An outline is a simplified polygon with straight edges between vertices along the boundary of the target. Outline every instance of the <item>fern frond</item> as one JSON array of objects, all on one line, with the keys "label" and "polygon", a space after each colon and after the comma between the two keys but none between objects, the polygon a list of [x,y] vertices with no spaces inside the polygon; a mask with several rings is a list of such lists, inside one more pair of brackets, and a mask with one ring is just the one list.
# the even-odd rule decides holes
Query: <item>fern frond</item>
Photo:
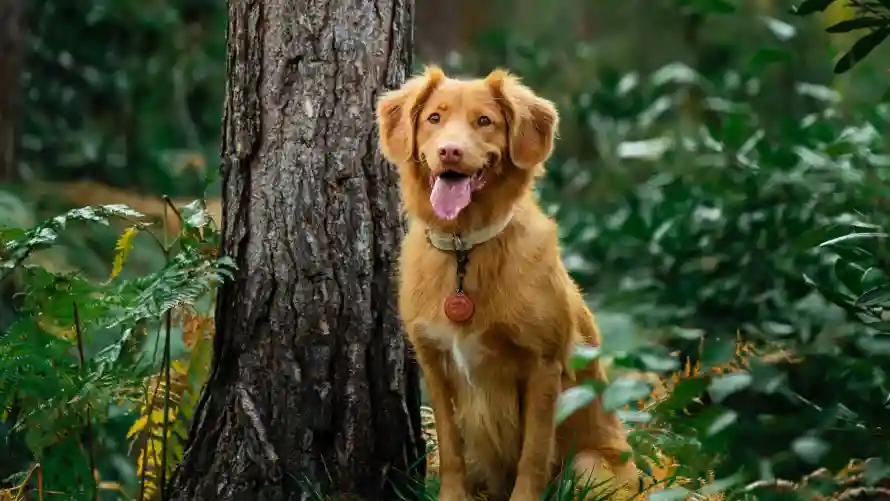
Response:
[{"label": "fern frond", "polygon": [[170,399],[166,414],[167,428],[166,436],[164,435],[165,407],[165,400],[167,389],[163,372],[148,378],[147,386],[150,390],[146,393],[139,417],[127,433],[127,439],[136,437],[140,445],[137,461],[137,474],[142,479],[143,499],[153,499],[159,491],[160,469],[166,455],[167,474],[165,478],[170,478],[175,467],[181,459],[182,446],[180,442],[181,430],[185,425],[180,418],[179,404],[188,384],[188,366],[175,360],[170,366]]},{"label": "fern frond", "polygon": [[143,214],[123,205],[105,205],[101,206],[91,206],[75,209],[46,221],[42,222],[34,227],[16,235],[16,239],[6,243],[2,250],[4,259],[0,264],[0,280],[17,267],[33,252],[53,246],[70,222],[80,221],[97,223],[108,226],[112,217],[120,219],[131,220],[143,218]]},{"label": "fern frond", "polygon": [[127,434],[127,438],[136,439],[139,449],[137,464],[137,475],[142,479],[144,499],[152,499],[159,491],[160,470],[166,454],[166,478],[171,478],[173,472],[181,460],[189,426],[203,385],[209,373],[212,350],[213,321],[211,317],[199,315],[189,306],[174,309],[174,317],[183,328],[183,342],[189,350],[185,358],[171,361],[170,372],[169,404],[167,415],[167,432],[164,436],[164,417],[165,399],[168,395],[163,372],[149,377],[146,386],[148,390],[144,396],[140,415]]}]

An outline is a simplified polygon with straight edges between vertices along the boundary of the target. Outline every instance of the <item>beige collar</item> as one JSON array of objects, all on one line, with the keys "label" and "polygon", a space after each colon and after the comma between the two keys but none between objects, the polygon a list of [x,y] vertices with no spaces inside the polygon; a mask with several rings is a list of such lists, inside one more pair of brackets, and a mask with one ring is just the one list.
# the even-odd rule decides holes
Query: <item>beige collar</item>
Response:
[{"label": "beige collar", "polygon": [[468,251],[474,247],[492,239],[496,237],[508,226],[513,216],[512,211],[502,220],[481,229],[461,235],[436,231],[428,228],[426,230],[427,241],[434,247],[440,250],[447,251]]}]

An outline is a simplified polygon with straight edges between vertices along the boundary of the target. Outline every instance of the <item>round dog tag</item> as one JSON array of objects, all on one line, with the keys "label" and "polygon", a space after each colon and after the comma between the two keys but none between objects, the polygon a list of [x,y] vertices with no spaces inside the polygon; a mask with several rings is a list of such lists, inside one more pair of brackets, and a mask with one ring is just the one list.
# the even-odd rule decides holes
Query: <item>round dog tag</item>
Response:
[{"label": "round dog tag", "polygon": [[445,315],[452,321],[456,323],[463,323],[470,319],[474,313],[475,307],[471,298],[462,292],[454,292],[445,299],[443,307]]}]

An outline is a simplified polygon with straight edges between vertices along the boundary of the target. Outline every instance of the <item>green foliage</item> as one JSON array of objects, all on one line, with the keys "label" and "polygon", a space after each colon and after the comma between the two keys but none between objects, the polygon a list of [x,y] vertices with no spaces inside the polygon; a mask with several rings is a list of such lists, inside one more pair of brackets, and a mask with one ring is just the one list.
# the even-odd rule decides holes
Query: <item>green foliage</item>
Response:
[{"label": "green foliage", "polygon": [[[601,348],[580,347],[574,364],[601,358],[615,368],[613,384],[590,383],[562,396],[560,417],[599,397],[628,422],[641,469],[659,466],[659,488],[649,499],[687,499],[727,492],[727,498],[832,495],[887,485],[889,277],[887,254],[888,105],[852,106],[868,85],[863,58],[877,59],[890,17],[886,0],[851,0],[855,16],[824,28],[828,33],[861,35],[835,63],[835,72],[858,76],[843,94],[832,86],[825,38],[811,16],[841,4],[835,0],[806,0],[796,7],[797,18],[779,15],[789,5],[780,1],[651,0],[637,6],[624,2],[526,3],[538,27],[494,25],[481,33],[459,62],[463,71],[478,74],[502,64],[560,107],[562,133],[540,197],[561,223],[567,265],[594,300],[607,339]],[[11,463],[0,451],[0,466],[20,472],[4,484],[58,491],[73,499],[92,498],[92,469],[99,470],[103,498],[118,498],[105,488],[117,480],[127,498],[152,497],[177,461],[210,350],[205,339],[190,345],[194,331],[187,318],[211,318],[212,290],[232,267],[214,256],[218,236],[199,204],[178,209],[184,230],[170,240],[125,206],[106,205],[74,210],[34,225],[33,202],[2,193],[3,292],[8,292],[0,320],[0,450],[14,450]],[[224,3],[173,0],[145,3],[38,0],[28,3],[29,43],[26,60],[22,154],[25,172],[59,180],[90,176],[114,185],[133,184],[149,192],[196,193],[204,159],[216,156],[224,76]],[[610,28],[590,13],[596,9],[631,12],[632,20],[618,23],[627,36],[600,40],[578,39],[575,20],[591,18],[592,32]],[[660,375],[667,389],[625,376],[640,370]],[[857,463],[858,480],[843,469],[851,459],[871,460]],[[50,253],[69,248],[67,267]],[[552,495],[570,499],[565,480]],[[737,335],[751,351],[737,352]],[[886,86],[886,67],[874,79]]]},{"label": "green foliage", "polygon": [[[890,150],[883,131],[890,130],[890,108],[884,103],[858,107],[800,61],[794,34],[801,24],[779,26],[785,21],[773,19],[775,39],[753,44],[733,43],[721,65],[706,58],[709,46],[700,47],[695,65],[673,62],[648,73],[620,72],[583,58],[585,44],[558,40],[563,58],[552,57],[556,35],[531,40],[512,33],[488,39],[489,51],[461,62],[476,72],[506,60],[528,83],[561,106],[563,134],[539,195],[561,224],[567,266],[593,298],[597,312],[617,312],[630,318],[624,327],[604,325],[604,346],[578,354],[578,358],[600,357],[615,366],[618,377],[612,385],[592,384],[567,392],[561,399],[560,417],[612,390],[614,402],[629,402],[644,392],[645,383],[622,381],[622,371],[649,371],[670,382],[668,391],[620,413],[632,427],[631,439],[638,455],[667,470],[666,491],[651,498],[682,499],[724,491],[729,499],[755,494],[760,498],[855,495],[887,486],[889,452],[881,423],[890,421],[885,380],[889,369],[879,309],[860,306],[883,298],[888,271],[877,248],[849,250],[843,242],[885,242],[887,238],[860,236],[828,245],[818,244],[850,233],[884,233],[887,227],[886,202],[890,187]],[[722,13],[687,1],[687,28],[703,38]],[[689,357],[705,371],[673,382],[677,358]],[[754,350],[741,360],[735,348],[737,335]],[[830,2],[807,2],[798,13],[823,11]],[[860,60],[864,55],[857,49],[847,59]],[[728,365],[734,367],[731,375],[715,369]],[[846,23],[832,33],[858,25]],[[598,64],[597,72],[581,73]]]},{"label": "green foliage", "polygon": [[[678,476],[705,480],[713,470],[718,481],[695,489],[701,494],[719,487],[731,498],[754,492],[766,499],[785,484],[768,481],[778,478],[797,487],[798,495],[838,495],[854,487],[848,479],[829,478],[807,483],[809,476],[821,466],[834,476],[854,460],[887,465],[890,455],[883,429],[889,419],[887,378],[890,373],[887,237],[886,193],[890,193],[889,147],[881,131],[890,129],[890,109],[885,104],[866,110],[842,110],[836,92],[813,84],[797,83],[795,91],[809,100],[809,112],[770,124],[750,105],[757,76],[740,74],[712,81],[688,67],[674,66],[669,71],[684,78],[666,81],[667,68],[596,98],[618,103],[644,99],[664,104],[639,108],[638,114],[596,117],[602,124],[610,120],[623,135],[602,156],[618,158],[627,171],[651,172],[603,210],[593,203],[551,201],[563,227],[567,259],[578,279],[590,289],[604,292],[598,307],[630,314],[649,342],[623,350],[610,349],[608,336],[602,349],[577,356],[603,356],[622,368],[669,375],[672,355],[690,356],[706,370],[734,362],[737,333],[757,350],[736,373],[709,371],[681,382],[643,414],[630,413],[628,421],[642,421],[632,436],[639,453],[657,459],[656,452],[676,459]],[[646,383],[619,378],[608,386],[602,384],[565,394],[563,412],[601,395],[604,404],[615,409],[648,393]],[[695,120],[683,125],[691,91],[697,96]],[[872,485],[888,479],[888,470],[871,476]],[[679,488],[660,495],[690,496]]]},{"label": "green foliage", "polygon": [[[829,33],[847,33],[857,30],[869,30],[835,63],[834,72],[838,74],[847,72],[867,56],[890,35],[890,2],[878,0],[848,0],[850,6],[854,8],[857,17],[836,23],[825,29]],[[793,10],[795,14],[802,16],[824,11],[838,0],[805,0]]]},{"label": "green foliage", "polygon": [[225,4],[217,2],[174,0],[132,3],[109,0],[29,0],[26,18],[29,33],[22,85],[24,91],[21,155],[28,177],[70,180],[87,176],[118,186],[135,186],[153,193],[193,195],[200,186],[204,164],[216,156],[225,73]]},{"label": "green foliage", "polygon": [[[113,421],[124,421],[129,428],[143,409],[162,405],[161,412],[172,408],[173,416],[162,420],[164,429],[183,435],[186,421],[175,419],[180,411],[189,420],[197,392],[186,378],[174,376],[174,382],[192,388],[189,392],[176,391],[171,405],[171,392],[146,391],[144,387],[152,374],[170,372],[189,363],[200,352],[196,365],[209,367],[208,350],[190,349],[183,358],[178,352],[173,358],[172,317],[195,311],[208,315],[212,305],[210,294],[220,282],[231,276],[233,264],[225,258],[217,258],[218,236],[200,201],[182,208],[173,208],[181,217],[182,232],[167,244],[142,221],[139,213],[121,205],[79,208],[28,229],[3,228],[3,267],[5,278],[19,285],[18,320],[0,337],[0,408],[3,422],[12,425],[9,440],[23,439],[30,457],[26,472],[39,468],[41,476],[30,475],[30,488],[61,492],[71,499],[93,499],[93,490],[99,486],[92,471],[107,470],[111,454],[125,435],[114,436]],[[111,281],[90,281],[76,273],[53,272],[30,262],[36,254],[51,247],[70,224],[77,222],[104,225],[123,219],[130,227],[124,230],[117,254]],[[117,279],[136,227],[153,235],[167,263],[157,272],[127,280]],[[158,442],[161,450],[177,448],[178,442],[167,437]],[[204,341],[184,330],[188,349]],[[203,381],[199,367],[194,369],[198,389]],[[129,490],[139,480],[131,477]]]}]

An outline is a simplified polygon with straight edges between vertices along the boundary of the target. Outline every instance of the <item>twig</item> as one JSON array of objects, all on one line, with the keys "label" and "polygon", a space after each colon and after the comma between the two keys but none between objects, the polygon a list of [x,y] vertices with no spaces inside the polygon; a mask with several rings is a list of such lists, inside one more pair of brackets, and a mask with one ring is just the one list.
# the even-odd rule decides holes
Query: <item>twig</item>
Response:
[{"label": "twig", "polygon": [[842,492],[840,496],[836,498],[837,501],[852,500],[859,498],[883,496],[890,496],[890,489],[878,487],[857,487]]},{"label": "twig", "polygon": [[141,231],[150,235],[153,240],[158,244],[159,248],[163,249],[164,247],[163,243],[160,239],[151,229],[152,224],[149,222],[139,221],[130,217],[122,216],[121,218],[125,221],[129,223],[134,227]]},{"label": "twig", "polygon": [[[164,374],[165,385],[164,406],[162,428],[161,463],[159,481],[160,500],[164,501],[168,499],[166,484],[167,452],[167,444],[169,424],[170,393],[171,351],[172,310],[167,310],[165,317],[165,336],[164,353],[162,359],[162,370]],[[166,242],[167,230],[167,206],[175,213],[181,227],[183,222],[182,215],[168,195],[161,196],[166,203],[165,207],[164,222],[165,227],[164,236],[165,243],[164,250],[165,260],[169,262],[172,245]]]},{"label": "twig", "polygon": [[772,488],[780,492],[792,492],[798,488],[798,484],[788,480],[782,479],[772,479],[770,480],[759,480],[747,485],[744,489],[744,491],[749,492],[756,489],[767,488]]},{"label": "twig", "polygon": [[871,14],[875,15],[879,17],[884,17],[880,13],[867,3],[861,2],[857,0],[850,0],[848,5],[857,8],[861,9]]},{"label": "twig", "polygon": [[[27,475],[19,486],[14,497],[12,498],[14,501],[18,501],[24,499],[23,494],[28,483],[32,477],[35,471],[37,471],[40,467],[40,463],[35,463],[35,464],[28,473]],[[11,488],[8,492],[12,492]],[[0,491],[1,495],[4,491]]]},{"label": "twig", "polygon": [[[93,500],[98,501],[98,482],[95,477],[96,473],[96,467],[93,446],[93,440],[91,416],[91,411],[89,403],[87,403],[86,414],[86,426],[84,438],[84,446],[87,450],[90,470],[90,476],[92,480],[93,490]],[[79,311],[76,301],[72,301],[76,336],[79,356],[79,362],[81,373],[85,372],[85,358],[83,344],[83,339]]]},{"label": "twig", "polygon": [[160,497],[162,501],[167,501],[166,488],[167,445],[169,422],[170,392],[171,356],[172,309],[166,312],[166,320],[164,358],[163,366],[165,381],[164,412],[163,418],[162,437],[160,479],[159,483],[160,489]]},{"label": "twig", "polygon": [[161,196],[167,204],[173,211],[176,215],[181,222],[182,218],[182,214],[181,213],[175,205],[170,197],[166,195]]},{"label": "twig", "polygon": [[43,487],[43,481],[42,464],[38,463],[37,467],[38,481],[38,501],[43,501],[44,488]]}]

